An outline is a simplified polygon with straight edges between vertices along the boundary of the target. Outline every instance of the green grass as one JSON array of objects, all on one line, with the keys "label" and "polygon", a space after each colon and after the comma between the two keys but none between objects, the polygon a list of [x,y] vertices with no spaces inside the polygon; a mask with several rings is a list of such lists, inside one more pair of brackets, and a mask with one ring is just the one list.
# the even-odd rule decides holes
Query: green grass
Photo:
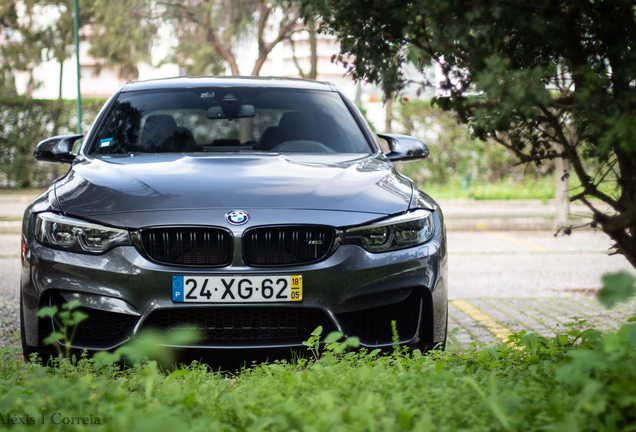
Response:
[{"label": "green grass", "polygon": [[443,185],[430,182],[419,185],[420,189],[436,199],[466,199],[489,200],[532,199],[546,200],[555,198],[555,188],[554,179],[550,178],[542,178],[538,179],[525,179],[520,182],[504,182],[492,184],[488,183],[477,183],[473,182],[467,187],[461,183],[460,178]]},{"label": "green grass", "polygon": [[[419,188],[435,199],[465,199],[488,200],[539,200],[546,201],[555,198],[556,188],[555,179],[551,176],[533,179],[529,177],[517,182],[509,180],[497,183],[486,183],[472,182],[468,185],[462,185],[461,179],[455,179],[446,184],[440,184],[430,181],[419,184]],[[580,192],[580,182],[576,179],[570,179],[570,197]],[[614,195],[614,185],[610,183],[605,183],[600,186],[601,191],[610,195]]]},{"label": "green grass", "polygon": [[[73,363],[66,359],[51,368],[16,360],[17,349],[4,349],[0,354],[0,423],[14,422],[17,430],[134,431],[326,431],[633,431],[636,420],[636,326],[627,323],[615,334],[581,330],[584,322],[579,321],[563,334],[548,338],[523,332],[511,336],[506,344],[487,346],[472,345],[468,350],[435,351],[426,355],[397,348],[390,355],[362,349],[348,352],[340,348],[356,345],[353,339],[342,345],[334,341],[339,335],[332,336],[324,349],[318,349],[316,334],[306,343],[312,350],[311,358],[254,365],[235,373],[219,373],[197,363],[163,372],[155,361],[142,360],[132,368],[122,371],[113,363],[119,355],[105,353],[92,360],[85,357]],[[626,273],[610,282],[629,294],[633,292],[633,278]],[[615,290],[600,299],[611,304],[626,295]],[[142,355],[141,347],[148,343],[137,345],[129,354]],[[167,353],[155,352],[162,359]]]}]

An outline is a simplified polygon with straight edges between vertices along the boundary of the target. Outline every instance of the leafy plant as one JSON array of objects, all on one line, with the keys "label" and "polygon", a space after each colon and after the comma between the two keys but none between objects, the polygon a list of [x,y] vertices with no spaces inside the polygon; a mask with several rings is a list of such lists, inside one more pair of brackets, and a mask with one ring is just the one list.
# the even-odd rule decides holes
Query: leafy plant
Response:
[{"label": "leafy plant", "polygon": [[554,165],[549,163],[541,167],[514,167],[515,157],[513,153],[503,147],[493,145],[493,142],[485,142],[473,137],[469,128],[458,123],[451,113],[446,112],[427,101],[415,100],[398,104],[396,122],[401,132],[419,138],[430,147],[430,156],[425,160],[400,164],[400,169],[419,183],[428,183],[445,185],[454,180],[459,180],[464,177],[469,179],[471,185],[476,186],[486,183],[495,183],[510,179],[516,183],[526,175],[532,178],[542,178],[548,175],[554,184]]},{"label": "leafy plant", "polygon": [[[571,196],[590,208],[594,215],[594,223],[614,241],[616,250],[636,268],[636,121],[636,89],[633,84],[636,79],[636,7],[633,1],[619,0],[591,1],[515,0],[375,0],[300,0],[307,18],[323,20],[323,31],[336,35],[341,44],[341,54],[335,58],[355,58],[344,65],[354,78],[382,85],[386,94],[398,91],[410,82],[404,67],[410,63],[424,73],[426,68],[433,66],[442,73],[439,80],[424,79],[415,85],[435,88],[434,104],[446,111],[452,111],[459,122],[468,126],[473,135],[486,143],[496,142],[513,154],[519,163],[541,165],[548,160],[563,159],[570,162],[571,170],[563,168],[559,176],[575,176],[582,186]],[[607,183],[614,187],[609,194],[604,188]]]},{"label": "leafy plant", "polygon": [[[62,305],[61,310],[56,306],[48,307],[44,307],[38,311],[37,316],[40,318],[48,318],[54,320],[58,330],[52,333],[44,339],[44,343],[54,345],[60,355],[66,354],[66,358],[70,356],[71,342],[72,341],[78,325],[89,316],[77,309],[82,305],[79,301],[73,300]],[[61,348],[64,347],[64,352]]]},{"label": "leafy plant", "polygon": [[[330,431],[503,431],[629,431],[636,422],[636,326],[633,319],[616,332],[602,334],[587,327],[582,319],[570,325],[564,333],[549,337],[523,332],[511,335],[504,344],[481,346],[475,343],[466,349],[453,344],[448,351],[423,352],[403,350],[388,353],[360,348],[354,339],[341,341],[342,334],[332,333],[320,342],[322,328],[313,332],[306,346],[315,350],[310,360],[253,365],[236,372],[215,372],[198,362],[164,369],[156,360],[144,360],[141,350],[137,353],[140,360],[124,370],[112,359],[83,357],[63,369],[16,361],[16,354],[11,347],[0,351],[0,422],[31,420],[42,430],[62,430],[70,426],[53,422],[65,418],[87,418],[90,424],[74,423],[74,430],[113,430],[194,431],[299,430]],[[634,287],[633,277],[616,276],[604,278],[604,294],[611,304],[627,298]]]},{"label": "leafy plant", "polygon": [[[35,184],[48,184],[50,180],[64,172],[64,167],[54,164],[48,164],[37,162],[33,157],[33,152],[38,142],[51,136],[74,133],[77,129],[77,122],[75,101],[32,100],[20,97],[0,99],[0,171],[8,186],[29,187]],[[83,130],[88,130],[92,121],[106,100],[83,100]]]},{"label": "leafy plant", "polygon": [[355,337],[348,338],[341,342],[338,341],[343,338],[343,333],[339,332],[332,332],[324,338],[324,347],[322,353],[320,352],[321,344],[322,326],[318,326],[311,334],[307,341],[303,341],[303,345],[307,347],[314,361],[320,361],[323,354],[328,353],[342,354],[347,348],[357,348],[359,345],[359,338]]}]

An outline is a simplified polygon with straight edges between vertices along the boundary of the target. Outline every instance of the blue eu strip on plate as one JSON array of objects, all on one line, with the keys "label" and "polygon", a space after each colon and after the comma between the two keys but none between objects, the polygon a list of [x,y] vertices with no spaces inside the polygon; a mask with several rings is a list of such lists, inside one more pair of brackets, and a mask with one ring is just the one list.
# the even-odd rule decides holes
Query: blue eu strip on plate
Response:
[{"label": "blue eu strip on plate", "polygon": [[173,302],[184,302],[184,276],[172,276],[172,298]]}]

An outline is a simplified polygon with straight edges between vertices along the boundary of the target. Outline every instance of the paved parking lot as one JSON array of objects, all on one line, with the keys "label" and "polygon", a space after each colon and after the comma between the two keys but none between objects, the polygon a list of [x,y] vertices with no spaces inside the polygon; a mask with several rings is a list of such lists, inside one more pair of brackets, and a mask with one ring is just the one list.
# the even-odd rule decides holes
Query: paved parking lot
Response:
[{"label": "paved parking lot", "polygon": [[604,331],[616,329],[636,312],[636,301],[618,305],[610,311],[599,304],[594,295],[601,286],[601,277],[604,273],[624,270],[636,274],[630,264],[622,256],[606,254],[612,244],[604,233],[591,231],[576,231],[570,236],[555,236],[551,231],[495,232],[481,231],[477,232],[450,232],[448,236],[449,246],[449,269],[450,287],[449,328],[460,328],[454,339],[464,346],[472,341],[489,344],[506,339],[509,333],[524,330],[550,336],[568,331],[566,324],[585,319],[583,326],[590,326]]},{"label": "paved parking lot", "polygon": [[[635,272],[622,256],[610,256],[606,254],[611,244],[604,234],[591,231],[578,231],[569,236],[554,237],[553,232],[545,231],[503,232],[474,231],[470,232],[452,232],[448,233],[450,293],[449,328],[459,328],[453,342],[466,346],[472,341],[489,344],[505,339],[510,332],[524,330],[548,336],[567,331],[565,324],[573,322],[577,318],[586,320],[587,324],[601,330],[617,329],[636,309],[636,301],[620,305],[609,311],[604,308],[596,301],[594,294],[601,286],[601,277],[604,272],[624,270]],[[19,266],[20,238],[18,234],[0,234],[0,346],[11,344],[18,346],[18,322],[17,291],[19,283]]]},{"label": "paved parking lot", "polygon": [[600,277],[603,273],[623,270],[634,271],[628,262],[621,256],[609,256],[607,252],[611,245],[608,237],[601,232],[587,231],[576,231],[570,236],[555,236],[551,231],[497,232],[480,231],[482,232],[448,232],[451,298],[525,298],[567,296],[588,292],[601,287]]}]

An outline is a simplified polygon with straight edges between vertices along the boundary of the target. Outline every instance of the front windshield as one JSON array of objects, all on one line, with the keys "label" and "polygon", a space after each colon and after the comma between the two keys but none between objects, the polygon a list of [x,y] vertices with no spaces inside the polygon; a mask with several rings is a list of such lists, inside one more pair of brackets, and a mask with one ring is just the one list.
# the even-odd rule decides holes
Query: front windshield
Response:
[{"label": "front windshield", "polygon": [[332,92],[289,89],[235,87],[219,87],[122,93],[97,133],[97,138],[90,153],[97,155],[121,155],[135,153],[251,152],[302,153],[371,153],[371,149],[362,132],[338,93]]}]

